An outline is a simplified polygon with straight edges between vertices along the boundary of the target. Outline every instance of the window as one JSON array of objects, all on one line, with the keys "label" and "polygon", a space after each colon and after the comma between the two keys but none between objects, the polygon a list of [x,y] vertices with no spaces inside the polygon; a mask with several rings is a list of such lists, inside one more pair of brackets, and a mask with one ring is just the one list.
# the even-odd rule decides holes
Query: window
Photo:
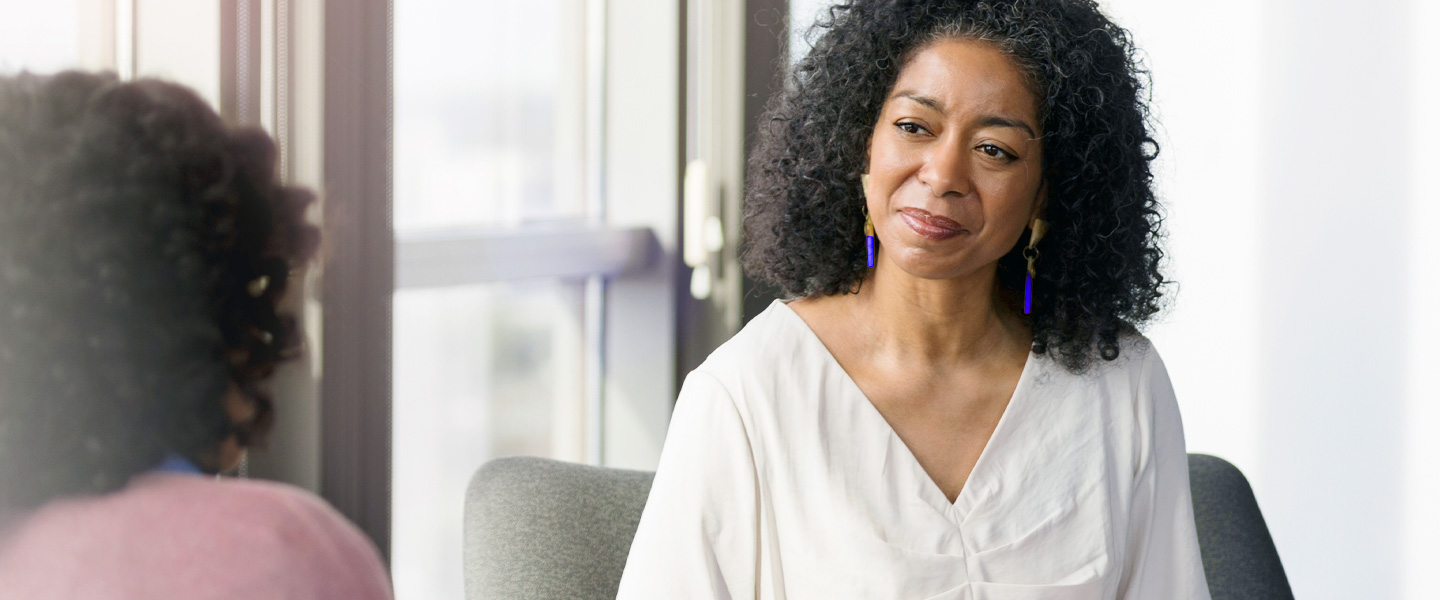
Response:
[{"label": "window", "polygon": [[[392,569],[399,598],[462,598],[462,500],[471,475],[488,460],[505,455],[535,455],[576,462],[597,462],[595,408],[597,392],[585,377],[596,368],[600,342],[595,322],[607,264],[579,259],[597,254],[584,241],[604,242],[599,194],[588,178],[594,143],[593,106],[598,102],[586,52],[590,13],[584,0],[541,0],[523,3],[477,3],[464,0],[421,0],[394,5],[394,228],[397,244],[397,286],[393,303],[393,390]],[[561,238],[583,242],[579,245],[555,252]]]},{"label": "window", "polygon": [[390,560],[399,598],[462,598],[461,529],[465,485],[477,467],[493,457],[522,454],[633,468],[654,468],[677,387],[678,291],[690,279],[680,261],[680,172],[685,158],[681,4],[641,0],[538,0],[519,4],[449,0],[63,0],[51,3],[0,0],[0,72],[77,67],[163,77],[193,87],[232,123],[263,126],[276,137],[286,180],[322,192],[314,216],[326,233],[322,258],[292,301],[303,312],[311,353],[276,374],[277,424],[267,449],[251,456],[251,475],[293,483],[320,493],[371,537]]},{"label": "window", "polygon": [[[391,553],[391,565],[399,598],[460,598],[463,591],[461,530],[466,482],[491,457],[522,453],[617,466],[654,467],[675,390],[679,124],[678,7],[631,0],[538,0],[519,7],[445,0],[393,3],[365,0],[365,10],[326,5],[326,182],[327,232],[336,248],[325,271],[322,443],[322,491]],[[375,39],[391,39],[393,67],[384,48]],[[394,345],[377,349],[379,336]]]},{"label": "window", "polygon": [[0,0],[0,73],[8,74],[26,70],[34,72],[51,72],[80,65],[80,56],[82,41],[79,9],[77,0],[38,3],[21,0]]}]

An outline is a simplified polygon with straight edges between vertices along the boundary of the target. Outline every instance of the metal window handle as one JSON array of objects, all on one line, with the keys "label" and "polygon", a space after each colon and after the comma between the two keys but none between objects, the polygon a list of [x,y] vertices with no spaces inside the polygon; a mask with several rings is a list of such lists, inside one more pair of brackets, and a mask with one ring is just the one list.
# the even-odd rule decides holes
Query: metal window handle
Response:
[{"label": "metal window handle", "polygon": [[720,273],[716,270],[721,264],[713,259],[725,248],[724,223],[716,212],[720,193],[712,199],[712,192],[720,192],[711,180],[708,165],[704,160],[697,159],[691,161],[686,167],[683,186],[684,236],[683,258],[686,264],[692,268],[690,290],[693,297],[702,300],[708,299]]},{"label": "metal window handle", "polygon": [[[688,267],[696,268],[706,265],[711,244],[707,243],[706,234],[709,227],[707,221],[714,218],[718,227],[719,223],[710,210],[711,202],[710,194],[711,186],[708,166],[705,161],[697,159],[690,161],[685,170],[683,186],[683,208],[684,214],[683,233],[684,239],[683,258]],[[723,248],[723,238],[720,243]]]}]

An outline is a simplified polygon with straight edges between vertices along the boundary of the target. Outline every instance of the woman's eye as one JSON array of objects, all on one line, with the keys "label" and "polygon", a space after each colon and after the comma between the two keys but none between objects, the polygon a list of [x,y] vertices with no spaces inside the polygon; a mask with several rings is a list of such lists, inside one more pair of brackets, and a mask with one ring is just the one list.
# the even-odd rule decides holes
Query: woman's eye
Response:
[{"label": "woman's eye", "polygon": [[902,122],[895,125],[907,134],[918,134],[926,131],[924,127],[912,122]]},{"label": "woman's eye", "polygon": [[1013,160],[1015,157],[999,147],[992,144],[983,144],[979,146],[980,150],[989,156],[996,158],[1004,158],[1008,160]]}]

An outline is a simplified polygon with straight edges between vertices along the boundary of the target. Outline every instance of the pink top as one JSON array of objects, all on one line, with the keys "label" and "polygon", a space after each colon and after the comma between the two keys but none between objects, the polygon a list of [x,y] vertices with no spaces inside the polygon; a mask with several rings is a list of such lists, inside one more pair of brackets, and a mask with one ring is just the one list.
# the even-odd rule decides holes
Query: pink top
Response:
[{"label": "pink top", "polygon": [[195,475],[153,472],[136,476],[124,490],[98,497],[70,498],[53,501],[16,521],[0,541],[0,600],[108,600],[221,599],[390,600],[392,594],[386,571],[372,542],[324,501],[294,486],[255,480],[221,480]]}]

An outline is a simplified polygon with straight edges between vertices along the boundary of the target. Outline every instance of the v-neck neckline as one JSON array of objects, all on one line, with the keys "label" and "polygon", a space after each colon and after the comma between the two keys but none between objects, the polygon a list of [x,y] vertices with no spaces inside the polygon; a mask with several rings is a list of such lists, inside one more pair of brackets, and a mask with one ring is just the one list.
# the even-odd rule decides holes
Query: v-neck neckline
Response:
[{"label": "v-neck neckline", "polygon": [[979,500],[973,496],[982,492],[976,491],[977,474],[983,475],[990,462],[994,462],[996,440],[1007,427],[1013,413],[1017,412],[1016,403],[1024,397],[1022,391],[1033,378],[1032,371],[1037,368],[1034,353],[1027,350],[1025,364],[1003,412],[994,429],[991,433],[955,501],[950,503],[943,490],[918,461],[913,452],[894,428],[843,367],[807,322],[784,301],[775,298],[771,305],[779,304],[796,322],[827,360],[829,365],[840,373],[841,378],[854,394],[864,400],[865,407],[883,425],[892,445],[902,449],[907,459],[907,466],[922,479],[922,493],[932,497],[924,499],[938,510],[955,513],[955,523],[961,523]]}]

